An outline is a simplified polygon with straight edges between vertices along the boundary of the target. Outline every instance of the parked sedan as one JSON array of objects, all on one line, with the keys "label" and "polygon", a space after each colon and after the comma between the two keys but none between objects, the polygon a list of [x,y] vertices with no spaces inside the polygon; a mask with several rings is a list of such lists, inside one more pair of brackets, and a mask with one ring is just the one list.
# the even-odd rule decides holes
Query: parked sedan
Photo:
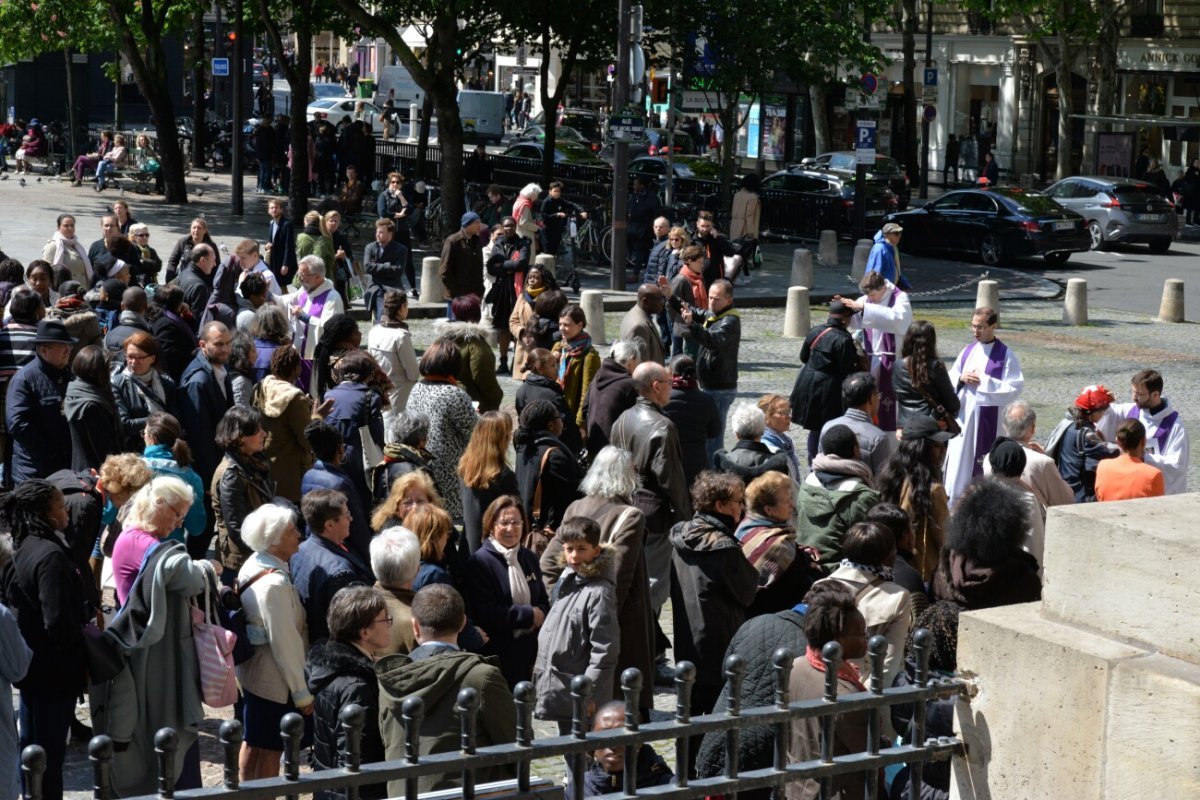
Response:
[{"label": "parked sedan", "polygon": [[885,221],[899,223],[904,229],[901,245],[902,252],[927,252],[938,251],[977,256],[987,267],[997,265],[1015,257],[1041,255],[1049,264],[1063,264],[1075,252],[1087,252],[1090,240],[1083,217],[1065,208],[1043,193],[1026,191],[1018,188],[996,188],[987,190],[965,190],[950,192],[919,209],[889,215]]},{"label": "parked sedan", "polygon": [[[675,131],[673,140],[668,148],[668,131],[664,129],[653,129],[647,128],[645,140],[640,142],[631,142],[629,146],[630,159],[648,155],[653,156],[657,155],[665,157],[671,148],[677,157],[683,155],[694,155],[696,150],[690,135],[682,131]],[[611,165],[615,160],[615,146],[611,141],[598,152],[599,157]]]},{"label": "parked sedan", "polygon": [[1049,187],[1045,193],[1063,206],[1082,215],[1086,221],[1092,249],[1100,249],[1110,243],[1147,243],[1152,253],[1166,253],[1178,234],[1178,219],[1174,203],[1155,186],[1146,182],[1107,177],[1081,176],[1062,180]]},{"label": "parked sedan", "polygon": [[[854,182],[827,171],[793,168],[772,174],[762,182],[764,201],[764,226],[777,234],[810,234],[825,228],[836,230],[842,238],[852,236],[855,199]],[[881,227],[885,215],[897,211],[899,206],[897,196],[885,186],[877,183],[868,183],[866,187],[866,221],[869,235]]]},{"label": "parked sedan", "polygon": [[[721,165],[715,160],[700,156],[676,156],[670,161],[676,179],[720,181]],[[661,182],[668,172],[668,160],[665,156],[647,155],[631,159],[628,173],[632,176],[640,175],[649,178],[654,182]]]},{"label": "parked sedan", "polygon": [[[587,146],[573,141],[555,141],[555,163],[565,163],[580,164],[592,166],[607,166],[594,155]],[[504,156],[542,161],[544,150],[544,144],[540,142],[517,142],[504,150]]]},{"label": "parked sedan", "polygon": [[[558,126],[555,137],[556,142],[565,141],[575,142],[586,147],[594,152],[599,149],[598,146],[592,146],[584,136],[574,129],[568,126]],[[538,124],[531,124],[519,133],[513,136],[512,143],[529,141],[543,143],[547,132],[545,126]]]},{"label": "parked sedan", "polygon": [[[368,123],[374,132],[378,134],[382,134],[382,125],[381,110],[369,101],[348,97],[318,99],[309,104],[306,110],[306,119],[310,122],[317,120],[325,120],[336,126],[344,119],[351,119],[360,118]],[[361,106],[361,116],[357,116],[359,106]]]},{"label": "parked sedan", "polygon": [[[867,180],[874,183],[884,184],[896,194],[902,210],[907,208],[911,199],[911,186],[903,165],[894,159],[884,155],[876,155],[874,166],[868,169]],[[802,161],[801,166],[833,172],[844,179],[854,179],[857,167],[857,155],[852,151],[838,151],[820,154]]]}]

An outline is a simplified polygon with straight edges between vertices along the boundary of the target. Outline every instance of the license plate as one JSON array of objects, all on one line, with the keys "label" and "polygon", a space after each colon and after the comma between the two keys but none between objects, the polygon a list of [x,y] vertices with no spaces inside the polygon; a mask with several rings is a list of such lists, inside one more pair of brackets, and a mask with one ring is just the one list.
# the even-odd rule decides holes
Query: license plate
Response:
[{"label": "license plate", "polygon": [[1134,214],[1134,220],[1138,222],[1158,223],[1164,220],[1165,215],[1161,214]]},{"label": "license plate", "polygon": [[1054,223],[1054,230],[1059,231],[1069,230],[1073,230],[1075,226],[1074,222],[1070,221],[1059,221]]}]

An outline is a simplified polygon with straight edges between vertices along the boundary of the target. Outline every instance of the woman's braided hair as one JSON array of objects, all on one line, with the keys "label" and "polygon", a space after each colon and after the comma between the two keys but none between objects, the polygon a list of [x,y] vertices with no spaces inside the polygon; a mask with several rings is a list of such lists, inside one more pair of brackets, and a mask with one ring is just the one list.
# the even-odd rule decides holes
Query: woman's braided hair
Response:
[{"label": "woman's braided hair", "polygon": [[45,480],[35,479],[22,482],[6,495],[0,498],[0,530],[12,533],[14,546],[18,546],[30,534],[48,534],[54,531],[48,519],[48,514],[51,504],[60,493],[59,489]]}]

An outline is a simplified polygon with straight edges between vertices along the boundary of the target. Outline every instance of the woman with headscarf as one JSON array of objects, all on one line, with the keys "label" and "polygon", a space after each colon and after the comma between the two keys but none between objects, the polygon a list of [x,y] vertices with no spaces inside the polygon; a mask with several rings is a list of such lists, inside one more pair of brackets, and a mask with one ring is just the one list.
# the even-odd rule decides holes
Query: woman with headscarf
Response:
[{"label": "woman with headscarf", "polygon": [[559,438],[563,429],[563,420],[554,405],[544,400],[536,400],[526,405],[520,416],[520,425],[512,440],[517,457],[516,479],[526,517],[532,526],[552,533],[561,524],[567,507],[580,497],[579,485],[584,476],[578,462],[566,444]]},{"label": "woman with headscarf", "polygon": [[76,218],[70,214],[60,214],[56,221],[56,232],[43,249],[41,258],[65,275],[52,282],[56,286],[68,277],[90,287],[94,276],[94,272],[86,247],[76,239]]},{"label": "woman with headscarf", "polygon": [[536,255],[538,250],[537,243],[540,226],[534,216],[534,204],[543,192],[541,186],[536,183],[530,183],[521,189],[513,204],[512,215],[516,222],[516,234],[529,241],[529,258],[531,262]]},{"label": "woman with headscarf", "polygon": [[1095,502],[1095,485],[1097,468],[1100,461],[1118,456],[1121,452],[1116,444],[1105,440],[1104,435],[1097,428],[1098,422],[1104,417],[1115,398],[1111,392],[1102,385],[1092,385],[1084,388],[1067,412],[1067,416],[1071,423],[1062,437],[1056,460],[1062,478],[1074,492],[1076,503]]},{"label": "woman with headscarf", "polygon": [[572,303],[563,309],[559,317],[561,340],[554,345],[552,351],[559,359],[557,382],[563,390],[565,400],[573,416],[563,421],[565,425],[572,425],[580,431],[581,439],[586,440],[585,418],[583,408],[591,383],[601,366],[601,357],[593,346],[591,337],[586,331],[587,319],[581,307]]}]

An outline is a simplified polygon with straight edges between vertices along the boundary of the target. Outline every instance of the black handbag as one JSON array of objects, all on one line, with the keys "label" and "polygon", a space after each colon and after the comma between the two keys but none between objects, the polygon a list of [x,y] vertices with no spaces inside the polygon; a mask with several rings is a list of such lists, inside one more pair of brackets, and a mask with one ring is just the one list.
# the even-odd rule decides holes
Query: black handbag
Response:
[{"label": "black handbag", "polygon": [[116,677],[126,666],[125,658],[104,635],[94,622],[90,622],[82,628],[85,644],[89,680],[91,684],[103,683]]}]

